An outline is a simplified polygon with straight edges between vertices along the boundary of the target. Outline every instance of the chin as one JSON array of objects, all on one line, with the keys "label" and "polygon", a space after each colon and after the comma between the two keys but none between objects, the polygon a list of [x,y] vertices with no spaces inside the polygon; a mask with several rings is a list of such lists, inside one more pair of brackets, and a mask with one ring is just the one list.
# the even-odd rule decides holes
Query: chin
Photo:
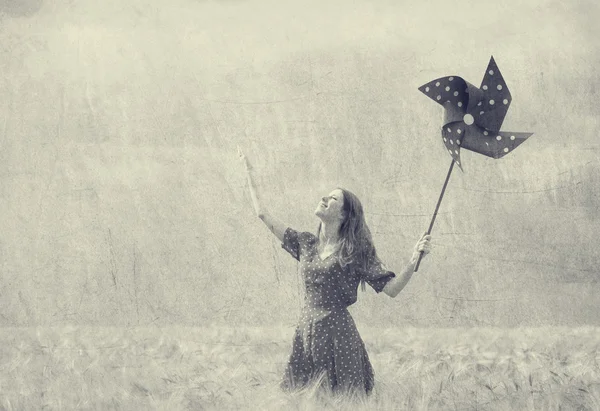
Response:
[{"label": "chin", "polygon": [[320,207],[317,207],[317,208],[314,212],[315,215],[321,219],[322,219],[327,215],[324,209]]}]

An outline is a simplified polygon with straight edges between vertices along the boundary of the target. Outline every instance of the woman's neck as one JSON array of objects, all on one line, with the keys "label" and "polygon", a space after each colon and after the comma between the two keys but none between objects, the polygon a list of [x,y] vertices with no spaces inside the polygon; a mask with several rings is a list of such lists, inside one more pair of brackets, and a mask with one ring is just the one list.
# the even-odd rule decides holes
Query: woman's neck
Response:
[{"label": "woman's neck", "polygon": [[339,232],[340,224],[328,224],[322,221],[319,240],[325,245],[326,244],[333,245],[337,243],[339,239],[338,232]]}]

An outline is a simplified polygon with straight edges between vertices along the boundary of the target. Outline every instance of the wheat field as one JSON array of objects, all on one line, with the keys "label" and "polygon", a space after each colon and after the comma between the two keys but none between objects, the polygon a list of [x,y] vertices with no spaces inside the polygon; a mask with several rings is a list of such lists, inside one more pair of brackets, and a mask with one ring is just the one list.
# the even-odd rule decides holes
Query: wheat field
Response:
[{"label": "wheat field", "polygon": [[326,398],[313,389],[292,395],[282,393],[277,386],[289,352],[293,329],[288,327],[255,328],[195,327],[143,328],[46,327],[42,328],[3,328],[0,332],[0,410],[318,410],[322,409],[447,410],[600,410],[600,328],[444,329],[388,329],[359,327],[376,372],[376,389],[368,399]]}]

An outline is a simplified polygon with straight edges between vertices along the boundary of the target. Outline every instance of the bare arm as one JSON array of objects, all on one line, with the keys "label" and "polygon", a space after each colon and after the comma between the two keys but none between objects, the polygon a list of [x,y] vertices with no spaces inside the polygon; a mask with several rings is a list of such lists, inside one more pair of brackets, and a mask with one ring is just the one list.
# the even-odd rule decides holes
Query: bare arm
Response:
[{"label": "bare arm", "polygon": [[430,243],[431,236],[425,233],[415,246],[413,254],[409,262],[400,274],[390,280],[383,289],[384,293],[393,298],[397,296],[400,292],[407,284],[413,275],[415,266],[418,260],[421,250],[424,253],[423,258],[430,252]]},{"label": "bare arm", "polygon": [[383,289],[384,293],[393,298],[395,298],[400,292],[407,284],[411,278],[414,272],[414,268],[417,260],[410,259],[412,260],[406,266],[400,274],[393,278],[387,283]]},{"label": "bare arm", "polygon": [[263,205],[254,180],[253,169],[249,162],[243,153],[239,150],[240,156],[245,164],[250,194],[255,212],[256,216],[260,218],[273,234],[282,242],[287,226],[278,219],[270,214],[268,210]]}]

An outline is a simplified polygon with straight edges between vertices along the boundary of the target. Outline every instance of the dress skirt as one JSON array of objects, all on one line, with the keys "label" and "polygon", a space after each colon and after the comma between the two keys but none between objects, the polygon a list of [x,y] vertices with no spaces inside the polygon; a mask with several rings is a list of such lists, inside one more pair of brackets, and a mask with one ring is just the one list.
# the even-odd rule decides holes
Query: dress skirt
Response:
[{"label": "dress skirt", "polygon": [[374,386],[374,373],[364,344],[360,336],[353,319],[347,309],[342,307],[331,310],[307,307],[303,311],[292,342],[292,351],[285,370],[281,388],[286,391],[295,391],[315,384],[334,393],[345,393],[370,394]]}]

